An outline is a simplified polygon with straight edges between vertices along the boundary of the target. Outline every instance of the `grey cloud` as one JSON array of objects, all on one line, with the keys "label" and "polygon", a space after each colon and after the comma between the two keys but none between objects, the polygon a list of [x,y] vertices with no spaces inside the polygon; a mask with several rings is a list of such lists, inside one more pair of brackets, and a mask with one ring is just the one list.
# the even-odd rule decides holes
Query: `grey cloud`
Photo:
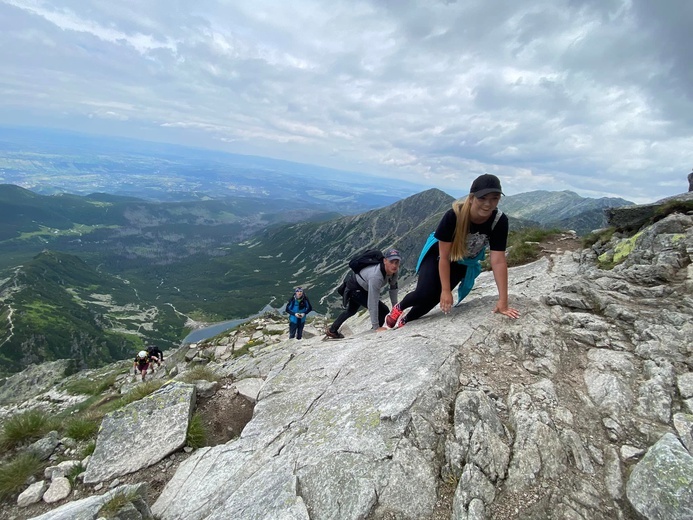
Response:
[{"label": "grey cloud", "polygon": [[72,28],[61,28],[63,18],[46,16],[24,7],[24,0],[0,0],[0,55],[6,70],[0,89],[0,114],[16,114],[17,106],[45,121],[59,113],[76,128],[85,116],[103,120],[101,128],[118,134],[129,126],[149,129],[160,140],[218,142],[221,149],[299,159],[305,157],[339,169],[353,164],[368,172],[420,179],[425,174],[432,185],[444,188],[467,172],[502,169],[510,187],[541,183],[548,189],[574,189],[596,194],[600,181],[608,191],[627,175],[634,180],[621,195],[647,198],[670,194],[671,188],[644,189],[656,168],[664,184],[686,176],[680,147],[693,144],[691,36],[684,22],[693,18],[692,3],[682,0],[658,4],[642,0],[539,0],[529,3],[514,0],[449,2],[395,1],[269,3],[250,1],[192,3],[182,0],[117,4],[106,0],[71,0],[38,4],[46,12],[68,16]]}]

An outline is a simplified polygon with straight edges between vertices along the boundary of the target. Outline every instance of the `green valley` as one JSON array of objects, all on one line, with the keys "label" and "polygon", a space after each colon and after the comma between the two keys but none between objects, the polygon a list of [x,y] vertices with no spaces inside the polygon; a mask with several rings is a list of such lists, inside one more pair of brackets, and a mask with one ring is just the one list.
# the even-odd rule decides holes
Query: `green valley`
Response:
[{"label": "green valley", "polygon": [[[334,291],[347,268],[347,260],[362,249],[396,247],[404,254],[401,271],[402,286],[412,279],[421,246],[454,199],[438,189],[427,190],[384,207],[355,215],[340,215],[291,201],[245,198],[162,203],[104,194],[42,196],[12,185],[0,185],[0,213],[4,217],[0,231],[0,372],[10,373],[32,363],[70,357],[85,367],[127,357],[146,343],[156,343],[164,348],[177,345],[195,325],[252,316],[268,305],[282,308],[296,284],[305,287],[317,312],[334,312],[341,302]],[[529,218],[537,217],[524,206],[523,220],[510,216],[512,230],[541,226]]]}]

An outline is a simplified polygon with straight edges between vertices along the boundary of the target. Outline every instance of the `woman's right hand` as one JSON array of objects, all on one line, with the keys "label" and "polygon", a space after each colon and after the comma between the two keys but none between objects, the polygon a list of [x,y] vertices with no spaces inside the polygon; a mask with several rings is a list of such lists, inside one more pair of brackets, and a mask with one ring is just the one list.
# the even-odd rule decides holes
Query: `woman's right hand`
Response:
[{"label": "woman's right hand", "polygon": [[440,307],[442,311],[446,314],[451,311],[453,300],[452,292],[448,290],[444,290],[441,292],[440,303]]}]

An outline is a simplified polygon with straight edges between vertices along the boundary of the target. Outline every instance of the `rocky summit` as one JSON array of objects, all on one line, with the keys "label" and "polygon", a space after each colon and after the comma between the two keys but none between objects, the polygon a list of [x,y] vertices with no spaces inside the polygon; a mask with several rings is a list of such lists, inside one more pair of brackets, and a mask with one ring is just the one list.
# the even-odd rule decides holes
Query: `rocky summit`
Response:
[{"label": "rocky summit", "polygon": [[[229,356],[235,345],[228,340],[192,348],[178,362],[175,373],[199,363],[248,390],[255,403],[252,417],[239,436],[221,444],[196,449],[179,464],[161,490],[148,494],[145,485],[130,490],[131,501],[115,517],[169,520],[259,519],[475,519],[691,519],[693,515],[693,215],[676,212],[630,236],[615,234],[609,241],[578,251],[555,250],[539,261],[509,270],[511,305],[522,312],[517,321],[492,313],[497,295],[491,272],[482,274],[470,296],[447,316],[436,310],[398,330],[370,333],[365,314],[346,322],[354,333],[339,341],[323,341],[316,335],[298,341],[275,335],[275,341],[249,342],[246,355]],[[183,431],[204,385],[175,382],[111,415],[97,438],[95,454],[86,463],[87,486],[115,492],[119,474],[134,470],[122,461],[133,455],[107,446],[123,432],[139,428],[154,435],[159,424],[166,432]],[[35,519],[95,519],[105,494],[75,500],[69,496]],[[180,433],[160,452],[160,461],[182,446]],[[156,407],[171,410],[164,421]]]}]

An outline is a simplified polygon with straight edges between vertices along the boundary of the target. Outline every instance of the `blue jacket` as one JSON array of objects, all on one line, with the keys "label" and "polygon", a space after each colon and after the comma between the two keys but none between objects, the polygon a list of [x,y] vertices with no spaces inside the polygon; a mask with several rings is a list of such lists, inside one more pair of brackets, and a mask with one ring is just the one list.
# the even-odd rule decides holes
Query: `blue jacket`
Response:
[{"label": "blue jacket", "polygon": [[[458,287],[458,301],[456,305],[459,305],[463,298],[467,296],[473,287],[476,279],[481,272],[481,263],[485,258],[485,249],[482,249],[477,256],[470,258],[465,258],[456,262],[467,266],[465,277]],[[420,254],[415,271],[418,273],[421,263],[426,254],[430,249],[438,240],[434,237],[434,233],[431,233],[428,238]]]},{"label": "blue jacket", "polygon": [[[298,300],[293,295],[286,305],[285,312],[289,314],[289,318],[291,322],[296,323],[301,322],[305,322],[307,314],[312,311],[312,307],[310,302],[305,293],[302,299]],[[301,318],[296,317],[295,313],[303,313],[303,317]]]}]

